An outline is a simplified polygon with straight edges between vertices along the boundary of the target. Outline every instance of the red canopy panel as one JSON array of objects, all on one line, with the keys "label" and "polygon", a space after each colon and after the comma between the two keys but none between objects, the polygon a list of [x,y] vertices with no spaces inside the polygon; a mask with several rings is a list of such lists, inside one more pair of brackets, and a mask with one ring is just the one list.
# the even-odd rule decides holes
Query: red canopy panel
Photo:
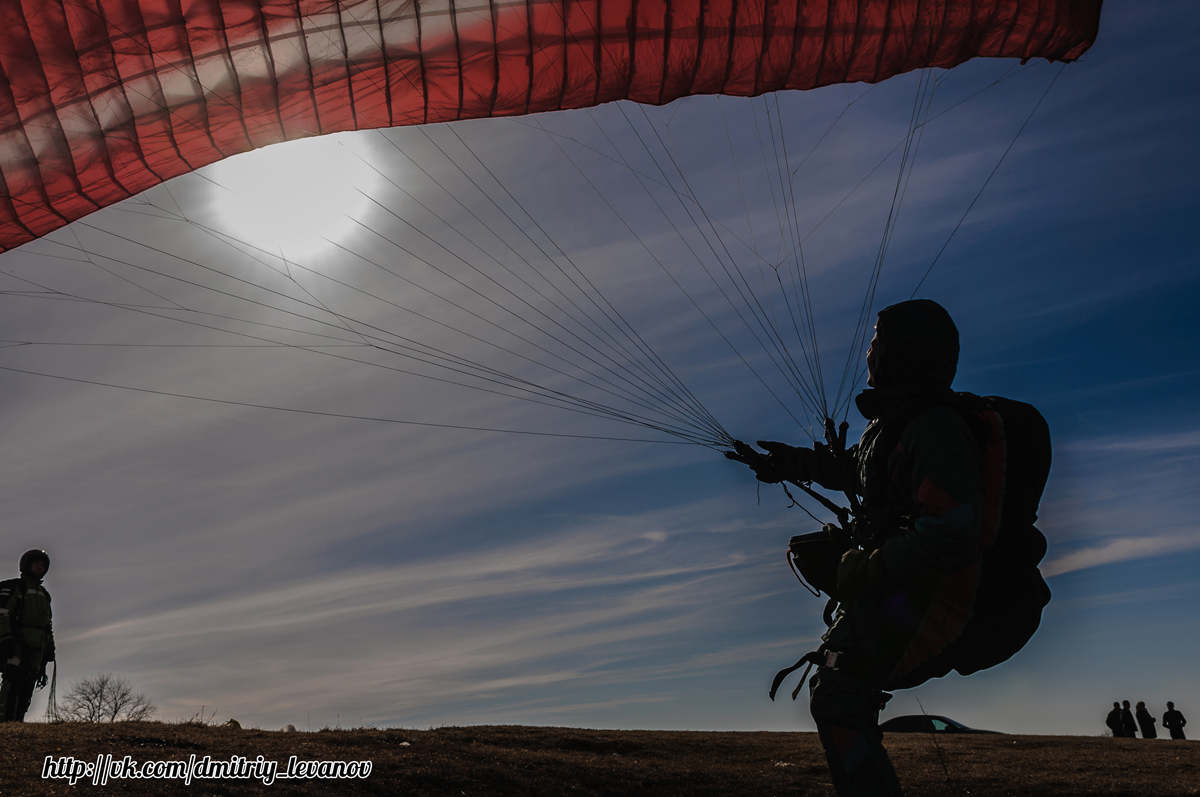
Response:
[{"label": "red canopy panel", "polygon": [[1075,60],[1087,50],[1097,34],[1101,0],[659,0],[69,0],[0,0],[0,252],[22,244],[86,214],[224,157],[277,142],[332,132],[586,107],[622,98],[659,105],[689,94],[755,95],[782,89],[807,89],[840,82],[877,82],[910,70],[933,66],[948,68],[976,56]]}]

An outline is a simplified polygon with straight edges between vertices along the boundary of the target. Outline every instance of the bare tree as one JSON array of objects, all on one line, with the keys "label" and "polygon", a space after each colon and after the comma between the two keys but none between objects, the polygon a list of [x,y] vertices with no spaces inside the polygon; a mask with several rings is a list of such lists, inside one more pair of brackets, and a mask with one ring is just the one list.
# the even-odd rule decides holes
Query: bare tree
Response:
[{"label": "bare tree", "polygon": [[146,720],[151,718],[157,710],[156,704],[143,694],[134,692],[133,688],[126,679],[110,674],[102,674],[76,681],[65,697],[59,709],[59,716],[66,721],[91,722],[109,722]]}]

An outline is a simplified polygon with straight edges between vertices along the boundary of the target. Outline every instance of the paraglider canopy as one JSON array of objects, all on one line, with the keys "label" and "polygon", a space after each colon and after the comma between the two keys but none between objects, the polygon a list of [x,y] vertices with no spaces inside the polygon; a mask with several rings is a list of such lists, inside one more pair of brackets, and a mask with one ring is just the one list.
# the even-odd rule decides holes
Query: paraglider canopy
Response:
[{"label": "paraglider canopy", "polygon": [[533,0],[508,4],[438,0],[198,0],[182,5],[155,0],[88,0],[62,5],[30,0],[0,0],[0,251],[13,248],[107,205],[222,158],[265,145],[332,132],[586,107],[620,99],[660,105],[689,94],[755,95],[783,89],[806,89],[842,82],[877,82],[913,69],[953,66],[977,56],[1076,60],[1096,36],[1101,0],[947,0],[938,4],[904,0],[770,0],[754,5],[730,0],[603,0],[579,4]]}]

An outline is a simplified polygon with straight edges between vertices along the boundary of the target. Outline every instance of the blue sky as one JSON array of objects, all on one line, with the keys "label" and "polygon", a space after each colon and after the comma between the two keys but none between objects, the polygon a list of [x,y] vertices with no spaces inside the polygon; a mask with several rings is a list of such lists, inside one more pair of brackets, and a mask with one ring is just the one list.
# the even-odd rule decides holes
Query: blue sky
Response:
[{"label": "blue sky", "polygon": [[[258,152],[174,181],[0,258],[3,339],[0,367],[235,403],[216,403],[0,371],[8,520],[0,560],[13,563],[30,546],[50,551],[61,682],[116,671],[158,701],[165,720],[209,710],[259,727],[508,723],[624,728],[812,730],[804,705],[766,699],[771,675],[816,645],[823,602],[805,593],[783,563],[787,538],[817,525],[773,486],[759,490],[747,470],[700,446],[462,430],[462,426],[579,436],[672,439],[651,431],[388,369],[473,381],[396,355],[361,345],[379,329],[606,406],[630,404],[576,378],[580,358],[524,322],[540,311],[575,331],[587,320],[525,296],[512,271],[536,282],[530,262],[568,295],[568,256],[733,437],[806,442],[801,408],[700,265],[720,268],[700,235],[708,223],[661,187],[672,158],[646,156],[628,118],[652,148],[662,134],[703,210],[742,264],[754,261],[734,235],[776,261],[778,224],[754,126],[783,118],[791,168],[847,110],[797,173],[797,229],[817,229],[804,245],[826,388],[835,395],[899,171],[896,154],[854,188],[905,135],[920,76],[909,74],[869,92],[861,85],[758,100],[692,98],[657,110],[625,105],[560,115],[341,137],[264,167]],[[1198,92],[1185,67],[1200,41],[1200,17],[1182,3],[1107,3],[1097,45],[1059,76],[919,291],[949,308],[963,334],[958,389],[1028,400],[1045,413],[1055,438],[1055,462],[1039,521],[1051,544],[1043,569],[1055,594],[1037,636],[1012,662],[968,678],[954,676],[896,695],[887,715],[925,710],[1008,732],[1098,734],[1113,699],[1200,712],[1195,684],[1197,572],[1200,561],[1200,371],[1195,340]],[[1058,65],[990,62],[939,75],[932,116],[1008,73],[1009,77],[926,126],[881,275],[874,309],[907,298],[1056,74]],[[264,225],[252,213],[307,191],[321,212],[301,225],[340,244],[331,246],[292,230],[258,250],[230,241]],[[380,203],[335,192],[352,183]],[[251,195],[246,209],[228,213],[235,194]],[[315,164],[337,163],[327,183]],[[13,292],[56,289],[54,299]],[[499,201],[481,198],[467,174]]]}]

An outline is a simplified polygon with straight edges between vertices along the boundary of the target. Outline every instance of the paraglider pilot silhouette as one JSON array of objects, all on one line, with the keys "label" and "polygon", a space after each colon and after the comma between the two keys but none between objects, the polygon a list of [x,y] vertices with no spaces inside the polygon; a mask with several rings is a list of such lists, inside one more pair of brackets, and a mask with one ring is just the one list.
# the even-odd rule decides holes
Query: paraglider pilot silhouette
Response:
[{"label": "paraglider pilot silhouette", "polygon": [[[867,356],[869,388],[856,397],[857,407],[869,423],[859,443],[845,451],[828,426],[827,441],[806,449],[760,440],[765,455],[742,443],[726,456],[749,465],[762,483],[792,482],[808,490],[812,482],[845,494],[853,509],[842,512],[842,526],[827,524],[822,532],[792,538],[793,564],[812,585],[830,594],[822,646],[776,677],[771,698],[786,675],[806,663],[819,667],[810,683],[810,705],[838,795],[900,795],[901,787],[881,742],[877,718],[892,689],[909,688],[957,669],[963,675],[999,663],[1021,648],[1036,628],[1050,595],[1035,566],[1045,552],[1045,540],[1032,524],[1049,467],[1049,435],[1041,416],[1028,404],[952,392],[959,354],[959,333],[948,313],[934,301],[914,299],[881,310]],[[1001,583],[1015,595],[1015,620],[999,620],[991,602]],[[1008,486],[1021,495],[1004,495],[1005,452],[1029,466]]]},{"label": "paraglider pilot silhouette", "polygon": [[19,563],[20,578],[0,582],[0,662],[3,666],[3,681],[0,687],[0,721],[23,721],[35,688],[45,685],[47,664],[55,660],[55,648],[51,622],[50,596],[41,582],[49,568],[50,560],[45,551],[34,549],[23,554]]}]

